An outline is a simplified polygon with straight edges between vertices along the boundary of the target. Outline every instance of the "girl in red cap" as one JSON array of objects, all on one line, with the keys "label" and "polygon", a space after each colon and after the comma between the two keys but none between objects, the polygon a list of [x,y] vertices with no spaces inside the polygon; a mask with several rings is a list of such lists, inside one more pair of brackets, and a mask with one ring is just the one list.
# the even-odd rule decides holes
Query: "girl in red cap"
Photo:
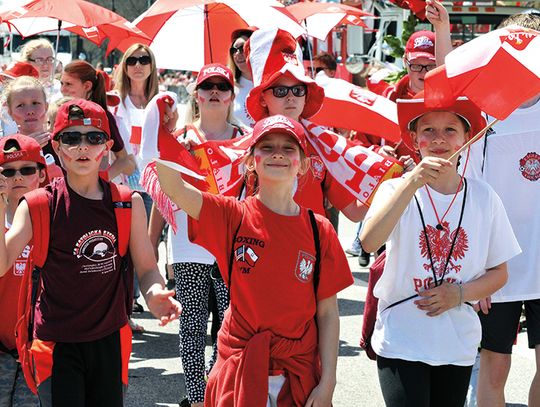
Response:
[{"label": "girl in red cap", "polygon": [[[25,246],[22,252],[13,265],[0,279],[0,309],[2,313],[0,324],[0,406],[35,407],[38,403],[37,397],[32,393],[26,384],[17,353],[14,333],[17,320],[17,308],[19,289],[25,273],[31,273],[31,244]],[[5,196],[7,200],[7,205],[5,213],[5,230],[7,231],[14,221],[14,216],[19,202],[25,193],[35,190],[46,180],[45,161],[38,143],[32,137],[17,134],[0,138],[0,157],[1,173],[5,180]]]},{"label": "girl in red cap", "polygon": [[111,137],[114,142],[111,150],[114,154],[114,162],[108,167],[106,172],[108,179],[113,179],[120,174],[131,175],[134,171],[136,167],[134,158],[132,154],[127,152],[114,117],[108,110],[105,83],[105,73],[94,69],[92,65],[85,61],[75,60],[66,65],[62,73],[61,80],[61,92],[65,96],[90,100],[98,104],[106,111],[109,121],[111,132]]},{"label": "girl in red cap", "polygon": [[[173,268],[176,287],[177,299],[184,305],[180,323],[180,352],[184,373],[187,397],[180,405],[202,406],[206,386],[205,357],[209,291],[214,290],[218,313],[213,316],[213,329],[217,332],[229,303],[228,291],[219,274],[215,257],[201,246],[190,242],[187,233],[187,214],[183,211],[176,211],[174,215],[178,226],[177,234],[169,227],[167,240],[171,257],[169,261]],[[187,113],[187,125],[170,139],[170,143],[177,143],[177,139],[183,140],[183,144],[188,147],[201,144],[208,140],[226,140],[238,137],[245,131],[232,123],[232,104],[234,100],[234,81],[232,71],[224,65],[216,63],[203,66],[199,73]],[[154,204],[149,227],[149,234],[156,253],[165,222]],[[210,371],[217,357],[217,344],[214,342],[213,353],[206,371]]]},{"label": "girl in red cap", "polygon": [[293,199],[295,181],[308,170],[305,134],[299,123],[284,116],[272,116],[258,122],[254,128],[250,151],[245,160],[246,170],[257,178],[259,187],[256,194],[241,201],[233,198],[201,192],[183,181],[177,172],[157,163],[160,185],[165,193],[188,214],[189,236],[192,241],[206,248],[215,256],[222,276],[230,290],[231,301],[218,337],[218,359],[210,375],[206,390],[205,406],[321,406],[330,407],[335,384],[339,328],[336,293],[353,283],[347,262],[334,230],[328,220],[297,204]]},{"label": "girl in red cap", "polygon": [[[260,120],[268,116],[280,114],[296,120],[308,119],[318,112],[324,100],[324,90],[311,78],[305,74],[299,46],[294,38],[287,32],[276,29],[261,29],[254,32],[245,45],[245,50],[253,76],[254,86],[247,97],[246,106],[254,120]],[[348,190],[337,182],[327,170],[325,165],[313,146],[308,142],[307,156],[311,159],[311,169],[298,181],[294,199],[301,205],[312,209],[318,214],[325,215],[326,201],[353,221],[360,221],[367,210]]]},{"label": "girl in red cap", "polygon": [[464,406],[472,367],[481,337],[481,325],[471,302],[486,298],[505,284],[507,278],[506,261],[518,254],[520,250],[500,199],[486,183],[461,176],[457,170],[458,159],[450,157],[471,137],[484,128],[486,122],[479,109],[466,98],[461,98],[446,109],[427,109],[421,97],[409,100],[398,100],[398,117],[404,141],[409,147],[418,150],[423,160],[411,171],[401,178],[387,181],[381,185],[366,216],[360,238],[363,247],[371,253],[386,243],[387,257],[384,273],[374,288],[374,295],[379,298],[377,318],[371,344],[377,356],[378,373],[386,406]]},{"label": "girl in red cap", "polygon": [[[32,355],[41,406],[122,406],[127,377],[127,367],[131,346],[131,332],[128,325],[130,268],[125,266],[119,247],[121,232],[126,230],[126,223],[117,222],[116,208],[130,208],[129,252],[150,310],[164,326],[179,315],[181,307],[173,297],[175,292],[164,290],[163,280],[159,274],[148,237],[143,203],[139,194],[133,194],[130,203],[113,199],[113,185],[98,177],[99,164],[112,145],[107,115],[99,105],[82,99],[75,99],[61,106],[56,117],[53,134],[53,146],[64,163],[65,177],[57,179],[40,192],[50,210],[49,238],[46,261],[40,271],[41,284],[34,311]],[[34,236],[34,229],[43,226],[32,207],[36,208],[35,195],[27,195],[18,207],[10,231],[0,237],[0,274],[4,274],[13,264],[26,245],[34,238],[34,260],[43,247],[39,242],[40,235]],[[5,216],[6,205],[0,198],[0,216]],[[5,186],[7,176],[1,175],[0,186]]]}]

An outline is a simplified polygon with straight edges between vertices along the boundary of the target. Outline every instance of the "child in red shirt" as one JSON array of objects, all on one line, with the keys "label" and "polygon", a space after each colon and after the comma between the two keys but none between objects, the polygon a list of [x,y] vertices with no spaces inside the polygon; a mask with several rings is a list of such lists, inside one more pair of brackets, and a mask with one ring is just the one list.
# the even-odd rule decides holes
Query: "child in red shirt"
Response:
[{"label": "child in red shirt", "polygon": [[339,327],[336,293],[353,283],[346,259],[331,224],[321,216],[312,214],[293,201],[293,190],[296,178],[308,170],[309,162],[306,158],[306,141],[303,127],[294,120],[278,115],[261,120],[255,125],[250,152],[246,160],[246,169],[258,178],[259,192],[243,201],[201,192],[184,182],[176,172],[163,165],[157,164],[161,188],[172,200],[190,216],[189,232],[191,240],[208,249],[216,258],[222,275],[230,289],[231,302],[218,338],[218,359],[210,375],[206,391],[205,406],[289,406],[330,406],[335,385]]},{"label": "child in red shirt", "polygon": [[[41,406],[85,406],[89,405],[122,406],[124,390],[127,385],[127,366],[131,345],[131,339],[126,306],[128,288],[118,249],[118,233],[111,192],[111,184],[100,179],[98,174],[101,158],[110,150],[112,143],[107,115],[102,107],[90,101],[75,98],[60,107],[55,122],[52,145],[63,163],[66,175],[47,186],[46,191],[51,210],[50,237],[46,262],[41,271],[41,289],[35,307],[32,352]],[[152,248],[146,232],[146,219],[142,198],[134,193],[131,202],[131,221],[129,251],[150,311],[165,325],[178,316],[182,307],[173,299],[174,291],[164,291],[164,282],[158,271]],[[34,235],[28,202],[24,199],[16,210],[12,226],[6,234],[0,234],[0,275],[4,274]],[[5,196],[6,178],[3,174],[0,178],[0,193]],[[0,199],[0,217],[5,215],[5,204]]]},{"label": "child in red shirt", "polygon": [[[28,243],[13,265],[0,279],[0,308],[2,316],[0,320],[0,406],[38,406],[38,399],[26,385],[20,365],[17,360],[15,337],[15,327],[17,315],[18,294],[23,274],[30,271],[32,245]],[[5,218],[5,230],[10,229],[19,201],[25,193],[37,189],[46,178],[45,165],[45,159],[42,155],[40,145],[33,138],[19,134],[0,138],[0,157],[1,173],[6,179],[6,190],[7,204]]]}]

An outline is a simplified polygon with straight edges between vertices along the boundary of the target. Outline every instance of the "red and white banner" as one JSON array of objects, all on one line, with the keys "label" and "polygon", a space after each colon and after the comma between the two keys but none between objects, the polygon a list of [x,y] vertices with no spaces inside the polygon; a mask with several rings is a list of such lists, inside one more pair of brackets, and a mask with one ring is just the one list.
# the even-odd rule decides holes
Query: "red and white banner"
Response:
[{"label": "red and white banner", "polygon": [[397,106],[395,102],[341,79],[330,78],[323,72],[319,72],[315,78],[318,85],[324,88],[325,97],[321,109],[310,120],[318,124],[335,128],[342,128],[354,130],[367,134],[377,136],[391,142],[400,142],[401,134],[397,116]]},{"label": "red and white banner", "polygon": [[485,112],[494,117],[503,120],[524,102],[540,94],[540,32],[516,26],[511,26],[487,33],[457,48],[446,56],[445,65],[427,73],[425,80],[425,102],[428,107],[439,108],[449,106],[460,96],[466,96]]},{"label": "red and white banner", "polygon": [[[168,94],[155,96],[147,106],[141,144],[141,160],[152,161],[157,159],[184,174],[183,178],[201,190],[225,195],[236,196],[240,193],[244,176],[242,160],[249,151],[249,147],[251,134],[236,139],[221,141],[208,141],[193,148],[191,152],[185,149],[178,134],[169,134],[158,118],[163,117],[165,103],[171,104],[172,96]],[[331,131],[303,119],[308,140],[316,150],[327,168],[334,178],[362,202],[369,205],[375,191],[383,181],[401,175],[402,167],[399,162],[391,158],[382,156],[364,147],[354,144],[347,139]],[[144,170],[141,182],[168,223],[176,230],[174,213],[177,209],[167,196],[161,191],[154,163],[150,162]]]}]

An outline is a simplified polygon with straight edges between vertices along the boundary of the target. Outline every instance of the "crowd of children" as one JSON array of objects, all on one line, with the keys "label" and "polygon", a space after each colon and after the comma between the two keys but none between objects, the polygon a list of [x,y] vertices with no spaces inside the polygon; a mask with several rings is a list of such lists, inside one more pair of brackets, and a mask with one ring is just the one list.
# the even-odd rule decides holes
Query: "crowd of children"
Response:
[{"label": "crowd of children", "polygon": [[[539,96],[528,101],[459,159],[453,154],[486,125],[484,114],[466,97],[443,109],[425,107],[422,90],[425,74],[440,64],[450,47],[448,16],[440,2],[428,0],[426,10],[436,32],[414,32],[405,49],[406,77],[386,93],[396,101],[402,146],[376,146],[376,151],[406,165],[406,174],[381,184],[369,206],[350,191],[316,146],[311,119],[324,103],[324,89],[305,72],[296,39],[282,30],[249,28],[233,32],[229,54],[231,68],[221,64],[203,65],[192,88],[185,120],[168,104],[154,124],[149,118],[155,100],[175,99],[159,91],[155,56],[149,47],[136,43],[125,52],[116,70],[114,92],[107,75],[83,60],[66,64],[59,81],[53,78],[53,49],[44,39],[28,42],[19,61],[2,76],[2,136],[0,140],[0,215],[6,222],[0,241],[0,406],[124,406],[132,333],[143,330],[129,318],[140,294],[161,326],[180,318],[180,355],[185,376],[186,396],[180,406],[286,406],[331,407],[336,381],[339,334],[338,293],[354,282],[345,254],[327,216],[330,205],[354,221],[363,221],[356,251],[376,252],[386,244],[386,265],[373,290],[379,301],[371,345],[376,354],[380,385],[386,406],[464,406],[477,350],[481,346],[478,406],[504,406],[504,387],[521,309],[526,308],[530,347],[540,354],[536,242],[537,222],[534,209],[540,160],[537,150]],[[234,190],[205,189],[185,169],[158,159],[154,167],[159,189],[144,190],[148,157],[143,157],[149,124],[159,130],[157,146],[179,152],[177,159],[194,156],[195,173],[205,165],[199,149],[227,147],[230,168],[243,170],[243,179]],[[157,267],[156,254],[168,217],[163,203],[171,207],[174,224],[166,233],[176,290],[168,289]],[[217,335],[210,361],[205,367],[206,329],[211,310]],[[540,30],[540,15],[516,15],[504,23]],[[536,375],[529,396],[529,405],[540,405]],[[323,56],[317,58],[317,72],[335,72]],[[340,144],[351,141],[327,130]],[[512,186],[499,174],[513,173]]]}]

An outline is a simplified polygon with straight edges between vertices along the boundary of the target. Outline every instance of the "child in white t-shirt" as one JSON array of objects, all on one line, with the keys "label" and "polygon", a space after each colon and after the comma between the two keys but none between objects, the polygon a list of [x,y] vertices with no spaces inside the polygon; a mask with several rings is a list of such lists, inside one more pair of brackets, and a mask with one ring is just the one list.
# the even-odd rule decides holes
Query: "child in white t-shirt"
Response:
[{"label": "child in white t-shirt", "polygon": [[486,125],[480,110],[465,98],[460,98],[449,108],[437,110],[426,108],[421,97],[409,100],[398,100],[398,115],[404,141],[409,147],[419,150],[422,160],[415,169],[403,177],[382,184],[366,217],[361,235],[362,246],[369,252],[376,251],[383,243],[387,244],[387,260],[383,275],[375,286],[374,293],[379,299],[377,318],[372,343],[377,359],[380,383],[387,406],[463,406],[477,347],[481,338],[481,327],[477,314],[469,302],[485,298],[504,285],[507,278],[506,261],[518,254],[520,250],[500,199],[492,189],[482,181],[465,179],[457,173],[457,158],[449,159],[470,138]]}]

